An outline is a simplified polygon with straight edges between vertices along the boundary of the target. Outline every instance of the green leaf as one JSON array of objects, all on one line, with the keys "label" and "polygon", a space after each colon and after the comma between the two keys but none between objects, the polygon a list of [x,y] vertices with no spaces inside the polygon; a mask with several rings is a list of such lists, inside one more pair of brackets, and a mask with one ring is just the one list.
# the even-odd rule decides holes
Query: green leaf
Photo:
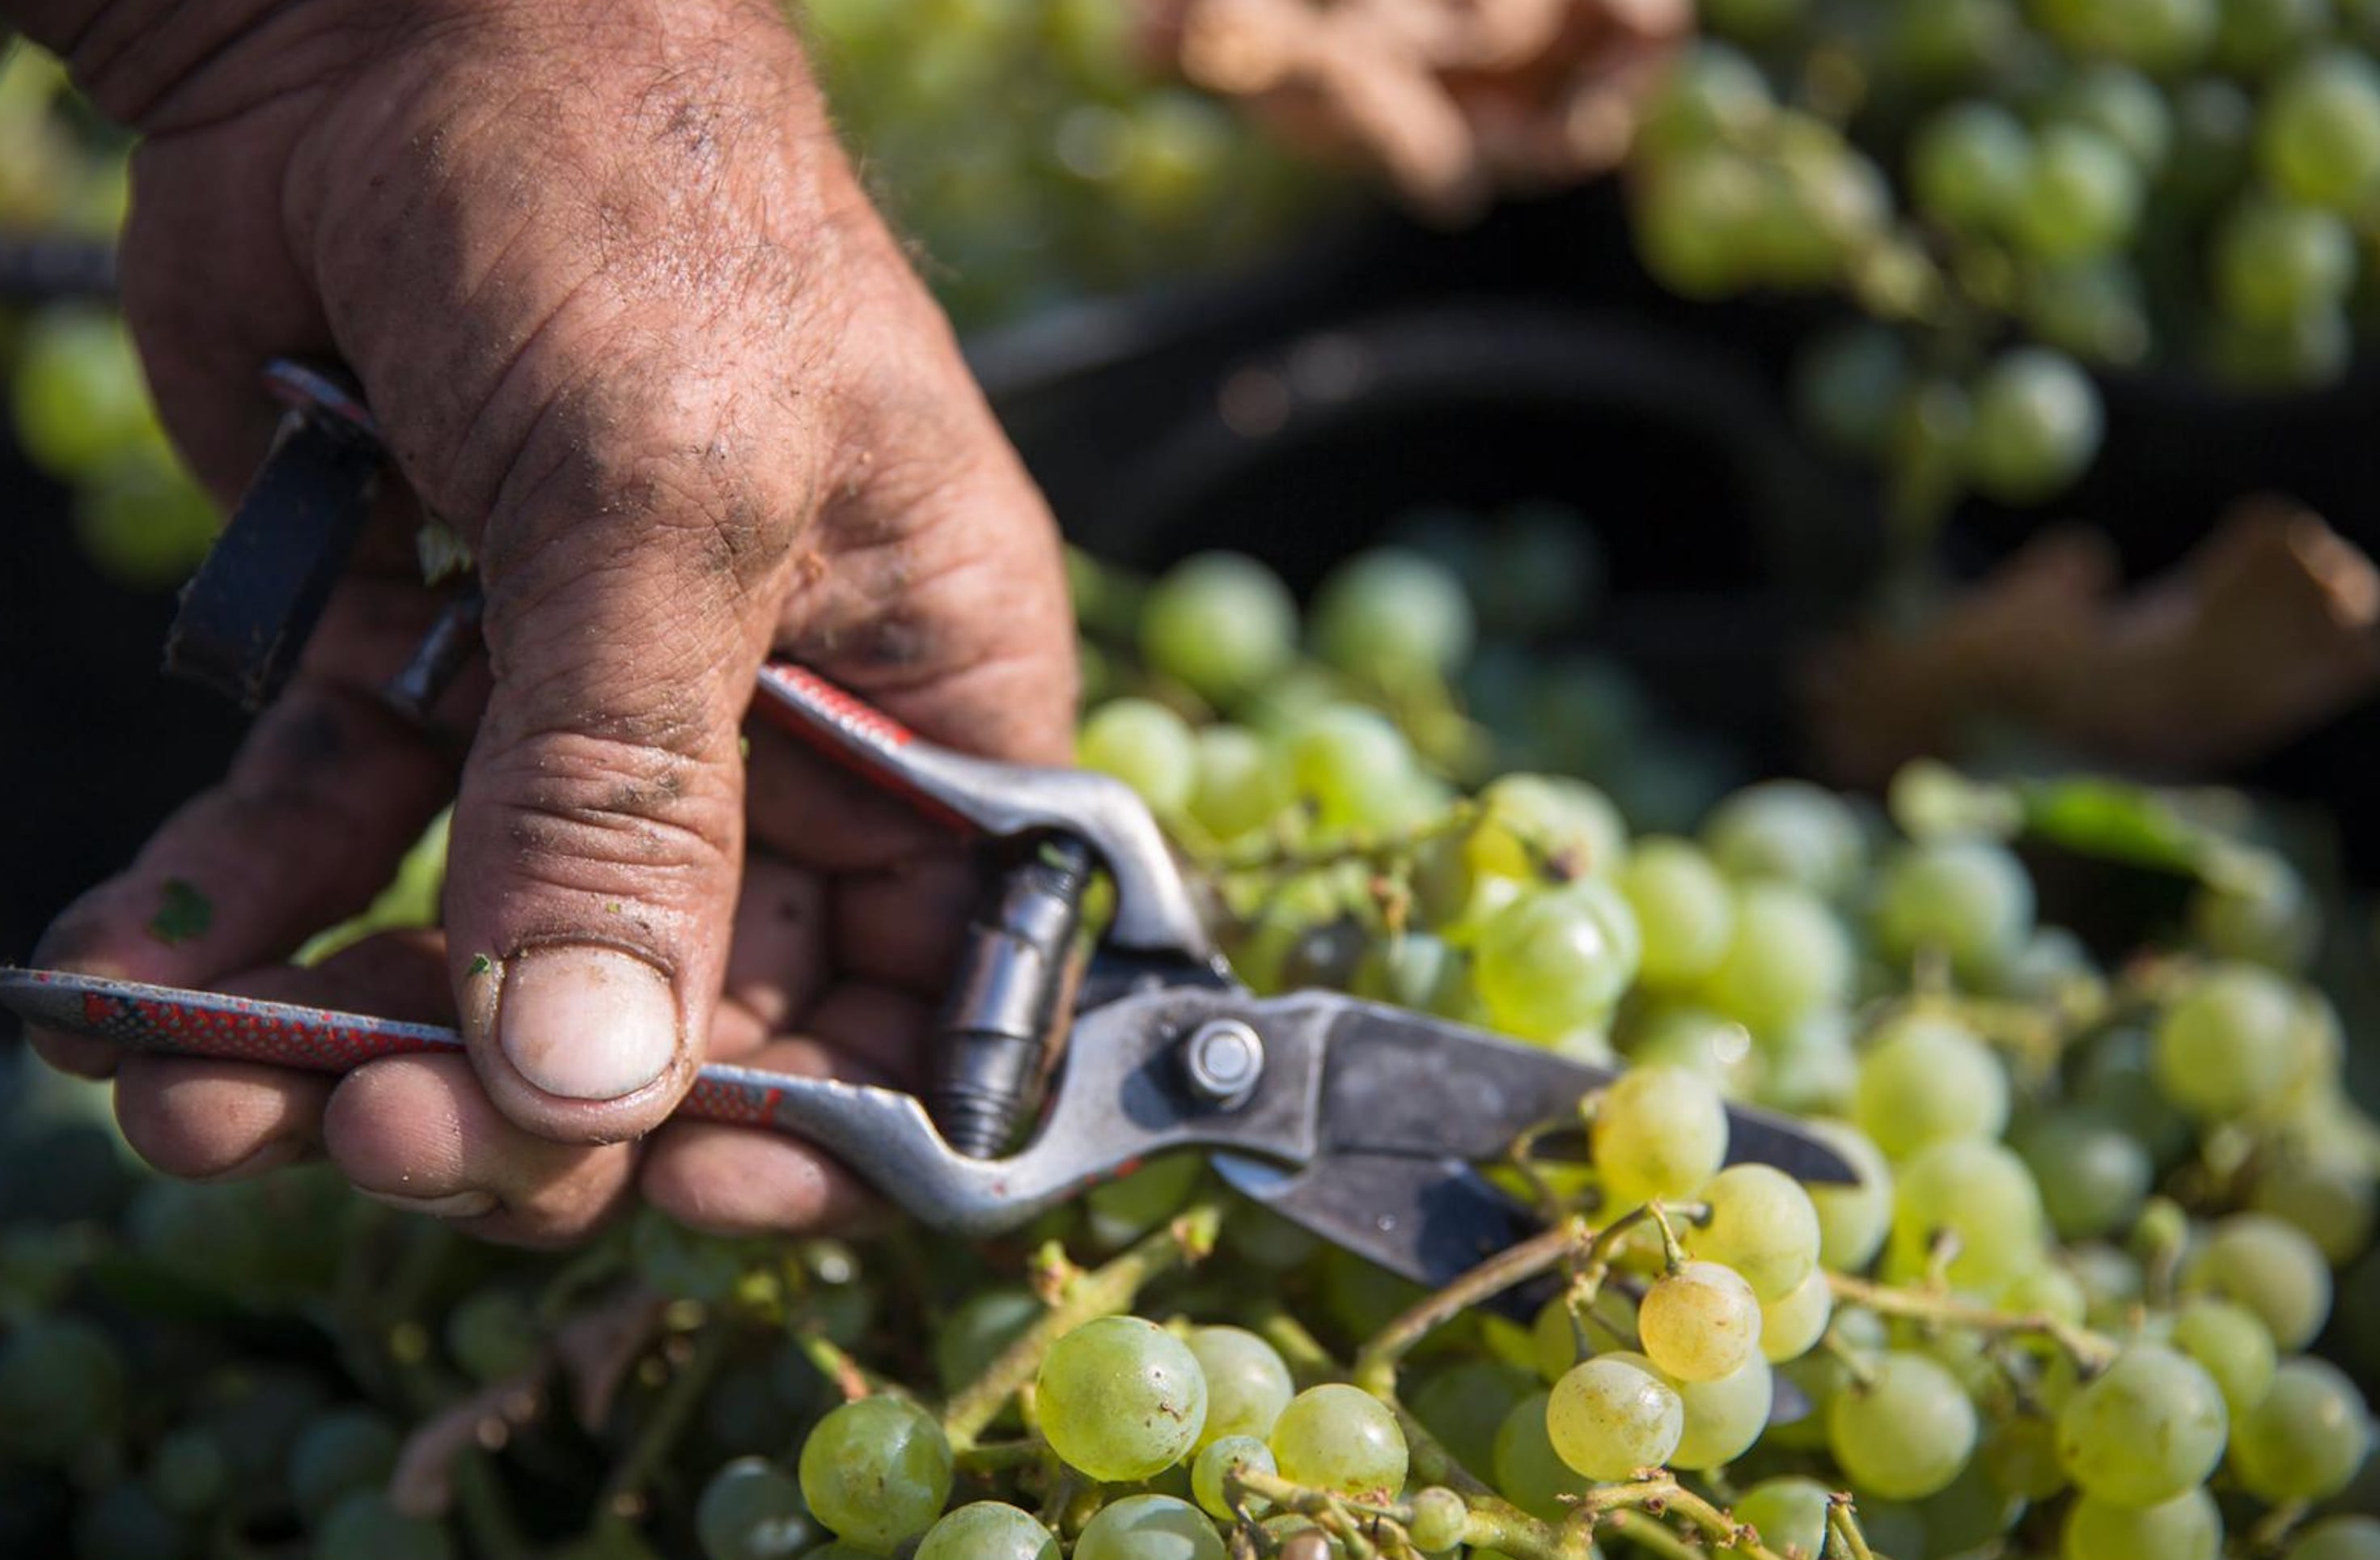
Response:
[{"label": "green leaf", "polygon": [[2149,787],[2100,777],[2078,776],[2023,783],[2020,789],[2026,835],[2081,855],[2198,878],[2233,843],[2220,833],[2188,818],[2168,796]]},{"label": "green leaf", "polygon": [[180,878],[168,878],[162,886],[160,908],[148,925],[151,934],[171,946],[201,936],[211,928],[213,915],[212,901],[193,884]]}]

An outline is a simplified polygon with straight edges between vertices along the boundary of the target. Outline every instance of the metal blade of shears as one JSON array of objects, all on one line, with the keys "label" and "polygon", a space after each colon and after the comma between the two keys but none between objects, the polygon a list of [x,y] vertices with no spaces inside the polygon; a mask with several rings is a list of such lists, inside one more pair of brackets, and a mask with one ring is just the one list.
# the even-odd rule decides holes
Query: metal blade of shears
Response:
[{"label": "metal blade of shears", "polygon": [[[1556,1123],[1539,1148],[1546,1157],[1585,1159],[1583,1133],[1575,1130],[1575,1108],[1581,1098],[1618,1079],[1618,1070],[1579,1062],[1460,1024],[1359,999],[1313,993],[1307,999],[1331,1003],[1340,1010],[1330,1023],[1328,1067],[1319,1108],[1324,1152],[1388,1153],[1486,1162],[1503,1158],[1521,1133]],[[1849,1184],[1858,1180],[1857,1171],[1839,1151],[1789,1117],[1730,1103],[1728,1164],[1766,1163],[1805,1183]]]}]

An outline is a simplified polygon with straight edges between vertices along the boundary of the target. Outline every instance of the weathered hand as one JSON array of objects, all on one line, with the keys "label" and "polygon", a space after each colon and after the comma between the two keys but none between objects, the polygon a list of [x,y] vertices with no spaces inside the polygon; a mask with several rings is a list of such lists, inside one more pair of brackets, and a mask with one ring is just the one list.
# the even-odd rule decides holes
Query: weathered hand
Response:
[{"label": "weathered hand", "polygon": [[[848,173],[787,28],[763,0],[586,6],[552,0],[280,5],[18,0],[27,30],[59,46],[103,106],[142,129],[124,261],[127,306],[169,425],[218,494],[235,494],[264,447],[273,411],[252,388],[268,357],[336,358],[358,377],[406,482],[285,697],[259,724],[227,780],[171,819],[128,871],[79,901],[36,957],[68,968],[174,983],[287,986],[261,969],[366,899],[450,789],[457,797],[442,957],[472,1063],[379,1062],[333,1088],[227,1065],[138,1060],[119,1073],[119,1110],[137,1146],[176,1174],[233,1175],[321,1145],[367,1190],[421,1200],[516,1238],[566,1238],[611,1205],[632,1171],[625,1144],[664,1118],[704,1054],[795,1032],[896,1068],[963,908],[956,857],[899,810],[756,734],[748,796],[738,728],[762,656],[791,653],[946,743],[1026,760],[1063,756],[1075,685],[1054,530],[966,374],[945,325]],[[440,713],[471,733],[461,759],[386,716],[372,695],[427,623],[404,538],[425,508],[475,544],[486,591],[490,675]],[[799,1222],[832,1200],[818,1160],[795,1146],[674,1127],[650,1158],[648,1188],[687,1215],[745,1227]],[[419,941],[358,951],[324,978],[419,1010]],[[215,906],[205,934],[168,945],[147,930],[170,878],[194,884]],[[59,1065],[99,1072],[112,1052],[37,1036]]]}]

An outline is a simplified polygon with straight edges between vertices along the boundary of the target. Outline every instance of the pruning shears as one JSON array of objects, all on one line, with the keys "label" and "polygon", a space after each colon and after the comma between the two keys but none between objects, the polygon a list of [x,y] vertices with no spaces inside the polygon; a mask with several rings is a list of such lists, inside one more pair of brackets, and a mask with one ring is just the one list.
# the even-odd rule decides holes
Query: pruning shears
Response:
[{"label": "pruning shears", "polygon": [[[1436,1286],[1536,1230],[1539,1215],[1485,1175],[1527,1135],[1539,1155],[1584,1158],[1577,1104],[1617,1073],[1433,1017],[1325,990],[1260,997],[1239,981],[1208,937],[1189,888],[1148,807],[1123,782],[1093,773],[1003,763],[940,748],[800,666],[772,661],[759,672],[753,711],[874,783],[985,840],[993,866],[939,1023],[925,1094],[717,1064],[702,1067],[677,1115],[792,1133],[826,1149],[892,1201],[933,1228],[974,1237],[1010,1229],[1160,1153],[1204,1150],[1227,1184],[1318,1236],[1406,1277]],[[370,416],[327,379],[317,382],[346,404],[328,409],[301,372],[276,365],[274,383],[301,403],[189,593],[169,658],[255,704],[278,689],[370,494]],[[454,1029],[37,969],[0,970],[0,1004],[30,1023],[160,1054],[255,1061],[339,1074],[382,1056],[462,1049]],[[1787,1117],[1730,1104],[1730,1161],[1767,1163],[1803,1181],[1850,1183],[1857,1173],[1836,1150]],[[392,697],[417,709],[455,665],[467,626],[450,620],[432,635]],[[1100,873],[1112,884],[1112,909],[1082,957],[1084,896]]]}]

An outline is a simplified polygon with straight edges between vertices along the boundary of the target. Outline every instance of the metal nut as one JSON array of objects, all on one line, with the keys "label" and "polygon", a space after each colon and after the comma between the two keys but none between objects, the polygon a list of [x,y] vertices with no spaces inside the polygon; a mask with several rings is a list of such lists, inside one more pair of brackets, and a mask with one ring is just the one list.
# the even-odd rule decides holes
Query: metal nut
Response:
[{"label": "metal nut", "polygon": [[1237,1019],[1217,1019],[1200,1026],[1184,1044],[1181,1054],[1184,1078],[1194,1093],[1211,1103],[1231,1104],[1247,1097],[1261,1078],[1265,1063],[1263,1041],[1252,1027]]}]

